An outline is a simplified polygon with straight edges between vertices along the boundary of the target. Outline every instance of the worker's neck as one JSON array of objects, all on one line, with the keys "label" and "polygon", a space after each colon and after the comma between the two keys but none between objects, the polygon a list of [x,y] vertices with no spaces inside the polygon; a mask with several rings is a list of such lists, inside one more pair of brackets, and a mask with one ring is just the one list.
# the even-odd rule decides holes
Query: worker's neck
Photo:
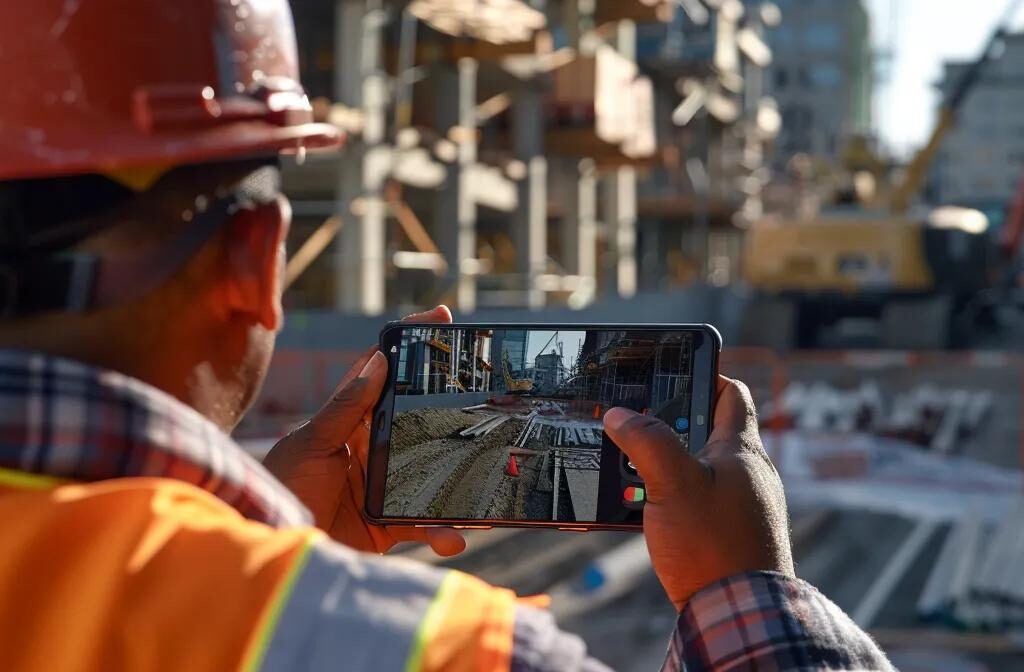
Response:
[{"label": "worker's neck", "polygon": [[191,353],[181,342],[151,343],[124,330],[113,333],[109,330],[95,330],[83,324],[68,325],[59,318],[35,318],[31,324],[8,324],[0,326],[0,348],[35,352],[76,361],[97,368],[114,371],[141,381],[170,395],[201,413],[227,432],[232,430],[241,417],[240,400],[241,394],[215,376],[215,366],[197,353]]}]

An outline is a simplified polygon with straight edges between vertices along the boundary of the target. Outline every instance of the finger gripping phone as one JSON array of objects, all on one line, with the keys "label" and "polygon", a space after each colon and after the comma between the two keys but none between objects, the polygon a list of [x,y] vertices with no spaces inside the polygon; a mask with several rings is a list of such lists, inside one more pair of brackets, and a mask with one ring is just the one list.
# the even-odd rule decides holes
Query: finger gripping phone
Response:
[{"label": "finger gripping phone", "polygon": [[381,332],[380,347],[389,360],[389,378],[372,423],[366,504],[366,517],[378,524],[471,527],[549,527],[578,530],[640,529],[646,491],[641,475],[603,430],[603,413],[617,406],[659,418],[675,431],[681,451],[699,452],[710,433],[721,336],[710,325],[583,325],[471,324],[452,325],[392,323]]}]

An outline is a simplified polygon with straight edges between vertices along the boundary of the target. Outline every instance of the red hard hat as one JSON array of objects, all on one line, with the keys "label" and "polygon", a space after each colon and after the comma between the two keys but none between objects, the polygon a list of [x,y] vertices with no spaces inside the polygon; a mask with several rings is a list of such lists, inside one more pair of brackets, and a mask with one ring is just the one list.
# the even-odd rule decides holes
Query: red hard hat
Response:
[{"label": "red hard hat", "polygon": [[293,23],[287,0],[16,0],[0,3],[0,180],[92,173],[108,174],[129,183],[147,173],[157,173],[177,165],[338,144],[340,137],[334,126],[312,123],[312,111],[299,82]]}]

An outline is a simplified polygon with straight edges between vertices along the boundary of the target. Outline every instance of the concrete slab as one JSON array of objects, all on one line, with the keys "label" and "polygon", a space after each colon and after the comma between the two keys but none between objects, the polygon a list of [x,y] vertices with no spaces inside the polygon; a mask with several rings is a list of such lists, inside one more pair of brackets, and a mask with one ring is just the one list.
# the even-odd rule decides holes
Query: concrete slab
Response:
[{"label": "concrete slab", "polygon": [[599,483],[599,472],[595,470],[581,470],[565,468],[564,470],[575,515],[577,521],[592,522],[596,520],[597,506],[597,498]]}]

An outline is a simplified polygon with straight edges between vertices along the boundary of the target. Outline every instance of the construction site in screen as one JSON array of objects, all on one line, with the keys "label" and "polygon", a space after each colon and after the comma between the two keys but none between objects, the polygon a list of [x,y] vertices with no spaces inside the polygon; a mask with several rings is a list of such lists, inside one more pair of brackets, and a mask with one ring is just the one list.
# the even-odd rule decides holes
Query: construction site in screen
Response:
[{"label": "construction site in screen", "polygon": [[535,520],[594,522],[601,506],[621,506],[622,491],[601,487],[601,467],[618,469],[619,452],[612,446],[605,446],[601,420],[604,411],[615,405],[677,419],[688,417],[690,402],[692,346],[686,333],[668,332],[487,330],[449,329],[406,329],[398,355],[397,392],[392,428],[384,515],[418,518]]}]

